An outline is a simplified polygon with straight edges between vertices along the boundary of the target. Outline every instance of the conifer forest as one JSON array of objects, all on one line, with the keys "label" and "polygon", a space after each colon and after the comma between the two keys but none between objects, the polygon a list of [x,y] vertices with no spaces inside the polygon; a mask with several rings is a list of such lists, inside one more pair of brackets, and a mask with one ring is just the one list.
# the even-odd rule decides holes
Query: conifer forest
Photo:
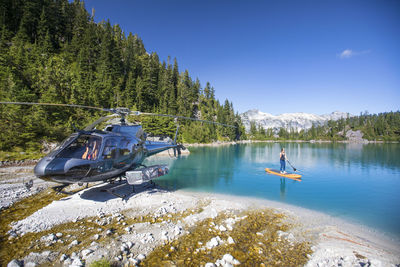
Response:
[{"label": "conifer forest", "polygon": [[[223,104],[216,100],[214,87],[209,82],[202,86],[199,80],[191,77],[188,70],[179,70],[177,58],[161,62],[157,54],[147,52],[140,37],[132,33],[127,34],[117,25],[112,25],[107,21],[96,23],[93,16],[85,9],[84,2],[78,0],[71,2],[67,0],[0,0],[0,11],[1,34],[0,49],[0,101],[78,104],[105,108],[126,107],[134,110],[191,117],[234,125],[238,128],[233,128],[192,121],[179,121],[180,129],[179,141],[189,143],[240,139],[244,137],[244,130],[239,115],[235,114],[232,103],[226,100]],[[38,150],[44,141],[60,141],[74,131],[74,126],[79,129],[105,114],[101,112],[78,108],[43,106],[0,105],[0,125],[1,129],[0,150],[9,150],[16,148],[27,150]],[[176,123],[171,118],[146,117],[142,116],[132,119],[142,123],[145,130],[151,134],[173,136],[176,129]]]},{"label": "conifer forest", "polygon": [[[178,60],[170,58],[162,62],[156,52],[148,53],[139,35],[124,32],[119,25],[111,25],[109,21],[95,22],[94,16],[87,11],[83,1],[53,0],[0,0],[0,102],[25,102],[71,104],[108,108],[126,107],[132,110],[197,118],[237,126],[235,128],[187,120],[179,120],[180,129],[179,142],[190,143],[207,143],[215,141],[228,141],[248,139],[266,140],[277,140],[300,139],[305,140],[320,139],[337,141],[345,140],[345,132],[350,129],[361,130],[367,140],[400,141],[400,112],[388,112],[375,115],[366,114],[336,121],[330,121],[325,125],[317,125],[308,130],[297,132],[282,128],[277,132],[270,129],[266,130],[253,123],[247,136],[239,114],[234,111],[233,104],[227,98],[222,104],[215,98],[215,88],[208,82],[202,85],[198,78],[192,78],[188,70],[181,70],[178,65]],[[76,129],[83,129],[86,125],[107,114],[99,111],[77,108],[66,107],[23,105],[0,105],[0,151],[40,151],[44,143],[61,141]],[[135,116],[132,120],[142,124],[146,132],[155,135],[173,136],[177,126],[175,119],[145,116]]]}]

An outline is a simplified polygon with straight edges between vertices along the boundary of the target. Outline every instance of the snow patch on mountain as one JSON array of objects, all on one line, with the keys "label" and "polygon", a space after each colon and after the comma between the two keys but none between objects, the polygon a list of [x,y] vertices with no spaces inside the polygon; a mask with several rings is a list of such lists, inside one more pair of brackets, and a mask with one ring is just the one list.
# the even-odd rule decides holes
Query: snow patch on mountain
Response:
[{"label": "snow patch on mountain", "polygon": [[292,129],[296,131],[304,130],[311,128],[313,124],[316,125],[322,125],[329,120],[338,120],[342,118],[346,118],[351,115],[348,113],[336,111],[330,114],[318,115],[306,113],[286,113],[278,115],[274,115],[267,113],[262,112],[256,109],[254,109],[243,113],[240,115],[243,123],[248,132],[250,128],[250,122],[255,121],[257,125],[261,125],[265,129],[274,129],[274,131],[279,131],[280,128],[284,128],[288,130]]}]

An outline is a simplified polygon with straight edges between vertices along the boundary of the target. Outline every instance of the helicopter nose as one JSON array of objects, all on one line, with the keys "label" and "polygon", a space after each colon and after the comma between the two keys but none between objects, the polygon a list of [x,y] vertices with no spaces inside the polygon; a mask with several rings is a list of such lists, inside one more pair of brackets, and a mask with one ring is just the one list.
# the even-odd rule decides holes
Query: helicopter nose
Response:
[{"label": "helicopter nose", "polygon": [[45,157],[41,160],[37,164],[34,169],[34,174],[39,178],[45,180],[54,180],[53,178],[54,176],[63,175],[64,173],[65,159],[61,159]]},{"label": "helicopter nose", "polygon": [[41,178],[45,176],[46,172],[46,168],[49,163],[50,161],[51,163],[51,159],[44,157],[46,158],[42,158],[37,164],[34,169],[34,174],[39,178]]}]

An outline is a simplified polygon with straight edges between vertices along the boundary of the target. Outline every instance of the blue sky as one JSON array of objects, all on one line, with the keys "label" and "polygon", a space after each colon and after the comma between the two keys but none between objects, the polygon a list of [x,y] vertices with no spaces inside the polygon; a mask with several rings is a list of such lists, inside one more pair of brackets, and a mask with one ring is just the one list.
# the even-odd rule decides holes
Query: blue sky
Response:
[{"label": "blue sky", "polygon": [[208,80],[216,91],[216,96],[222,104],[226,98],[233,102],[234,109],[241,113],[253,108],[276,115],[291,112],[301,112],[324,114],[338,110],[358,115],[366,110],[370,113],[375,113],[400,110],[400,1],[370,0],[351,1],[331,0],[311,1],[283,0],[279,1],[211,0],[154,0],[130,1],[86,0],[85,4],[88,11],[95,8],[95,22],[109,19],[112,24],[119,24],[127,36],[130,31],[142,38],[147,51],[157,53],[162,61],[168,57],[177,58],[180,71],[187,69],[193,79],[199,78],[203,88]]}]

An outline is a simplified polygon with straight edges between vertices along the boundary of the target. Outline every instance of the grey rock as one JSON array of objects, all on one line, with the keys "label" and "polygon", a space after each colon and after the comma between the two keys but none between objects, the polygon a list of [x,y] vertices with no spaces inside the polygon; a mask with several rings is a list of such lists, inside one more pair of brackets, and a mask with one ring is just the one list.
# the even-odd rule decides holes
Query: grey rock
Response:
[{"label": "grey rock", "polygon": [[139,264],[141,262],[139,260],[132,258],[130,258],[129,261],[131,264],[135,266]]},{"label": "grey rock", "polygon": [[94,251],[90,249],[86,249],[81,252],[81,253],[83,257],[85,257],[94,252]]},{"label": "grey rock", "polygon": [[240,265],[240,262],[233,257],[233,256],[229,254],[225,254],[222,259],[217,260],[215,264],[217,265],[215,266],[232,267],[235,265]]},{"label": "grey rock", "polygon": [[23,266],[23,262],[16,259],[14,259],[8,263],[7,266],[8,267],[21,267]]},{"label": "grey rock", "polygon": [[126,244],[130,250],[133,246],[134,244],[134,243],[130,241],[126,242]]},{"label": "grey rock", "polygon": [[124,244],[122,244],[120,248],[120,250],[122,253],[126,253],[130,251],[129,250],[128,245]]},{"label": "grey rock", "polygon": [[229,236],[227,240],[228,244],[235,244],[235,242],[232,237]]},{"label": "grey rock", "polygon": [[141,261],[145,259],[147,257],[143,254],[139,254],[137,257],[137,259]]},{"label": "grey rock", "polygon": [[73,260],[74,259],[68,258],[64,261],[64,266],[70,266],[72,264]]},{"label": "grey rock", "polygon": [[79,267],[84,266],[82,262],[79,258],[74,258],[72,264],[68,267]]},{"label": "grey rock", "polygon": [[220,245],[222,242],[221,238],[218,235],[217,237],[213,237],[208,243],[207,241],[206,247],[209,249],[211,249],[215,247]]},{"label": "grey rock", "polygon": [[11,230],[9,231],[8,232],[8,233],[10,237],[14,237],[14,238],[18,237],[18,235],[15,231]]},{"label": "grey rock", "polygon": [[220,224],[219,229],[222,233],[223,232],[227,230],[226,227],[225,228],[222,224],[221,226]]},{"label": "grey rock", "polygon": [[106,235],[112,235],[113,233],[113,231],[111,230],[107,230],[106,233]]},{"label": "grey rock", "polygon": [[62,254],[60,258],[60,262],[63,262],[69,258],[66,254]]},{"label": "grey rock", "polygon": [[368,141],[365,139],[363,139],[363,133],[359,130],[356,131],[350,130],[349,129],[346,133],[346,137],[349,141],[357,143],[362,143]]},{"label": "grey rock", "polygon": [[77,240],[75,240],[71,242],[70,245],[71,246],[75,246],[79,244],[79,241]]}]

